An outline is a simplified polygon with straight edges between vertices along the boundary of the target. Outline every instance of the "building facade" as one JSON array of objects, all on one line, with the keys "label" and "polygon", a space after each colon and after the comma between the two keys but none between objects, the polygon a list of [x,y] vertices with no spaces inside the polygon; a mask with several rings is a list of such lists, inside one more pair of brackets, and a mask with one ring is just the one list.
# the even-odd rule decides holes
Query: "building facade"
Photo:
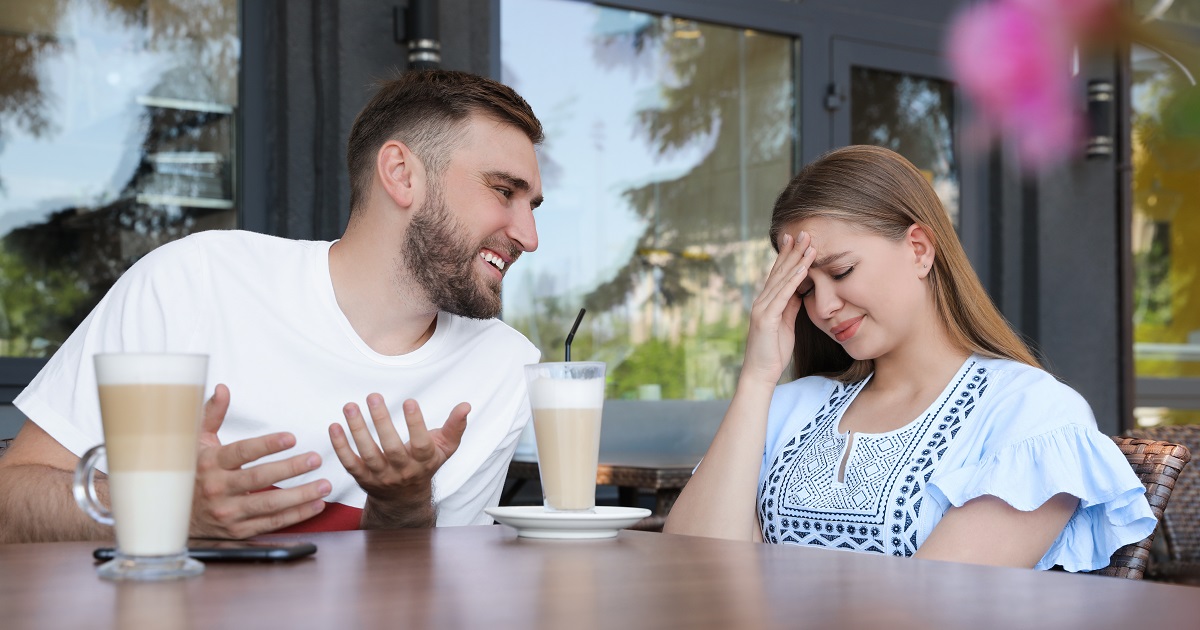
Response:
[{"label": "building facade", "polygon": [[[1089,81],[1113,85],[1115,116],[1094,116],[1090,135],[1111,138],[1112,152],[1078,159],[1052,172],[1025,177],[1007,152],[973,148],[963,133],[973,111],[953,82],[942,54],[948,23],[964,2],[859,0],[643,0],[594,3],[575,0],[339,0],[34,0],[8,2],[0,23],[0,199],[0,395],[9,403],[127,266],[160,243],[202,229],[239,228],[300,239],[337,239],[348,217],[349,186],[343,155],[349,128],[376,80],[406,69],[418,21],[405,5],[433,8],[440,65],[501,78],[527,97],[547,127],[540,155],[548,200],[537,216],[543,244],[506,283],[504,317],[554,357],[579,306],[592,313],[574,345],[574,357],[606,360],[611,372],[609,398],[633,400],[671,416],[675,400],[704,401],[718,415],[738,375],[748,307],[772,257],[765,233],[771,203],[793,172],[826,150],[854,143],[882,144],[903,153],[928,176],[954,220],[969,256],[997,305],[1056,374],[1086,396],[1104,432],[1119,433],[1135,422],[1189,421],[1200,400],[1200,324],[1196,312],[1197,170],[1186,140],[1193,68],[1160,49],[1117,49],[1080,59],[1078,105],[1087,109]],[[1200,1],[1134,2],[1140,14],[1167,24],[1185,48],[1200,21]],[[0,421],[0,438],[10,437],[22,420],[10,406]]]}]

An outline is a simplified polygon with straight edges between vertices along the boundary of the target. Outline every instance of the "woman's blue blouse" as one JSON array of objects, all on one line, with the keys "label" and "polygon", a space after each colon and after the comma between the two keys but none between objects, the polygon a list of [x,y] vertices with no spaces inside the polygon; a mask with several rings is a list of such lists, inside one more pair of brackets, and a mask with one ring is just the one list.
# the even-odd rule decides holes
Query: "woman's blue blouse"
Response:
[{"label": "woman's blue blouse", "polygon": [[1021,511],[1032,511],[1059,492],[1079,497],[1078,509],[1037,566],[1041,570],[1058,564],[1073,572],[1105,567],[1115,549],[1148,536],[1156,523],[1137,476],[1112,440],[1098,431],[1090,407],[1079,394],[1044,371],[1017,362],[974,355],[968,359],[936,401],[923,414],[904,426],[882,434],[841,433],[838,426],[843,413],[869,379],[848,385],[824,377],[808,377],[777,387],[771,403],[757,501],[763,536],[766,541],[908,556],[918,549],[948,509],[983,495],[995,496]]}]

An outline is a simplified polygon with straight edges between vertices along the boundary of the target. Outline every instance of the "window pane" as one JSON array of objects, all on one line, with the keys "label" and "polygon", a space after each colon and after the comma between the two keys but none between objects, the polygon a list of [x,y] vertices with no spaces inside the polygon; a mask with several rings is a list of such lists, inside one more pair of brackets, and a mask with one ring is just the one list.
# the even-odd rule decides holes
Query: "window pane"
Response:
[{"label": "window pane", "polygon": [[1200,137],[1196,112],[1200,111],[1200,92],[1174,62],[1151,50],[1135,47],[1132,54],[1133,81],[1132,90],[1133,215],[1131,237],[1134,272],[1134,350],[1139,424],[1200,422],[1200,274],[1200,249],[1194,246],[1200,239],[1200,191]]},{"label": "window pane", "polygon": [[155,246],[197,230],[235,227],[232,174],[233,121],[239,54],[236,0],[9,0],[0,13],[0,207],[0,357],[44,357],[53,353],[125,269]]},{"label": "window pane", "polygon": [[931,78],[853,66],[851,74],[851,143],[883,146],[903,155],[923,173],[933,186],[955,225],[959,226],[959,195],[958,164],[954,149],[954,114],[953,87],[949,82]]},{"label": "window pane", "polygon": [[540,239],[539,251],[522,259],[506,280],[504,318],[538,344],[547,360],[561,360],[566,333],[581,305],[589,312],[572,345],[572,358],[604,360],[610,365],[610,398],[710,399],[731,397],[741,360],[749,307],[774,256],[766,237],[772,203],[791,175],[794,144],[792,39],[752,31],[562,0],[503,0],[501,6],[503,79],[527,98],[546,126],[547,140],[540,153],[546,204],[536,213]]}]

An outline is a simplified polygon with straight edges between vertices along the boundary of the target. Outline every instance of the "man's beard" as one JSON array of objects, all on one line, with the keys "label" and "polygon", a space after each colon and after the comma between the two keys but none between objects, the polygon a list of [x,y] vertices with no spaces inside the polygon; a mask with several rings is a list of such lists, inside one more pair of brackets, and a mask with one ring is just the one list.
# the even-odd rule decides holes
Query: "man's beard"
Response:
[{"label": "man's beard", "polygon": [[[474,267],[479,256],[479,246],[473,247],[464,240],[465,231],[452,216],[445,202],[440,185],[430,185],[426,202],[414,215],[407,230],[402,255],[406,270],[424,292],[428,300],[439,310],[474,319],[491,319],[499,314],[502,306],[500,281],[488,282],[485,288]],[[488,248],[509,255],[510,265],[519,253],[508,244]]]}]

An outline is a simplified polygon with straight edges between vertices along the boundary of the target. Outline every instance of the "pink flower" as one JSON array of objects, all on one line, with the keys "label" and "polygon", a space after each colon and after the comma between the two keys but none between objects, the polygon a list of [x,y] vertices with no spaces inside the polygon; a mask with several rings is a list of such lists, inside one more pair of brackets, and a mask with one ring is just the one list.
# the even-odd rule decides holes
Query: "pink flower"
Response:
[{"label": "pink flower", "polygon": [[1006,0],[1011,3],[1022,7],[1029,12],[1038,15],[1054,24],[1057,28],[1073,30],[1081,34],[1093,34],[1109,25],[1118,8],[1116,0]]},{"label": "pink flower", "polygon": [[[1044,168],[1064,159],[1077,149],[1081,126],[1074,111],[1071,70],[1072,40],[1055,22],[1027,9],[1025,5],[1036,0],[1016,0],[974,6],[961,13],[952,24],[947,50],[953,71],[963,90],[976,106],[985,132],[989,137],[997,135],[1015,145],[1024,167],[1035,169]],[[1067,0],[1058,0],[1063,4],[1072,4]]]}]

